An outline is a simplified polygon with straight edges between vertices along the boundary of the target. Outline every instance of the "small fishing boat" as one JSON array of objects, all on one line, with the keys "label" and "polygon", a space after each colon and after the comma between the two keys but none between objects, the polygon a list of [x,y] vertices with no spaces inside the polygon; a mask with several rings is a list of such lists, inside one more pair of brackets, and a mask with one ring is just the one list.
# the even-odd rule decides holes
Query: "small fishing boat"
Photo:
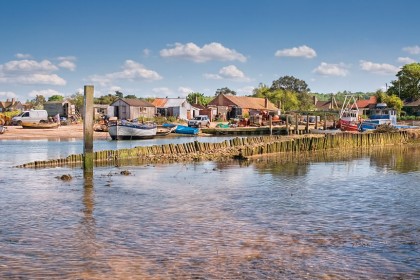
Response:
[{"label": "small fishing boat", "polygon": [[177,126],[176,125],[168,126],[164,124],[163,125],[157,126],[157,132],[156,136],[165,136],[171,133],[175,130]]},{"label": "small fishing boat", "polygon": [[195,135],[199,133],[199,128],[195,128],[181,125],[177,125],[176,130],[175,128],[174,133],[183,134],[191,135]]},{"label": "small fishing boat", "polygon": [[359,131],[360,127],[361,118],[359,115],[359,110],[354,96],[345,96],[345,98],[344,102],[340,111],[338,126],[343,131],[350,131],[355,132]]},{"label": "small fishing boat", "polygon": [[150,139],[155,137],[157,133],[157,125],[154,123],[137,123],[124,121],[122,122],[110,122],[108,126],[108,132],[113,140],[125,140],[146,139]]},{"label": "small fishing boat", "polygon": [[22,122],[21,125],[23,129],[55,129],[59,127],[60,125],[60,123],[52,122]]}]

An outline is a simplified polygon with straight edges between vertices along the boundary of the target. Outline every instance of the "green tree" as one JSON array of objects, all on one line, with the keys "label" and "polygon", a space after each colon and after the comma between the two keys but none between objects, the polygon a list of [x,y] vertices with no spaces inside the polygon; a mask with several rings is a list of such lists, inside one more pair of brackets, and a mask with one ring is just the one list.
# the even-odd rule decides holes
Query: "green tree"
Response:
[{"label": "green tree", "polygon": [[395,95],[400,97],[401,99],[416,100],[420,98],[420,63],[410,63],[412,64],[407,64],[403,66],[401,70],[396,74],[397,80],[392,81],[390,86],[387,92],[390,95]]},{"label": "green tree", "polygon": [[135,95],[129,94],[131,95],[126,95],[125,98],[130,99],[138,99]]},{"label": "green tree", "polygon": [[43,109],[43,107],[46,101],[45,97],[42,95],[36,95],[36,97],[35,98],[31,100],[31,102],[33,105],[34,109]]},{"label": "green tree", "polygon": [[125,95],[121,92],[117,90],[116,92],[115,90],[115,95],[119,98],[123,98],[124,96]]},{"label": "green tree", "polygon": [[215,96],[217,96],[221,94],[227,94],[236,95],[236,92],[232,90],[227,87],[225,87],[223,88],[217,89],[215,93]]},{"label": "green tree", "polygon": [[281,77],[277,80],[273,81],[272,84],[271,88],[272,90],[279,89],[286,90],[297,93],[308,93],[310,90],[306,82],[302,80],[296,78],[292,76],[285,76]]},{"label": "green tree", "polygon": [[193,93],[188,94],[186,98],[187,101],[191,104],[199,104],[205,106],[210,102],[210,97],[205,97],[203,93],[195,92],[191,92]]},{"label": "green tree", "polygon": [[404,105],[403,102],[398,96],[394,95],[389,95],[381,90],[377,90],[375,93],[376,98],[378,103],[386,103],[387,105],[387,107],[392,108],[396,110],[398,115],[400,114],[403,106]]},{"label": "green tree", "polygon": [[65,98],[61,95],[53,95],[49,97],[48,100],[49,101],[63,101],[64,99]]},{"label": "green tree", "polygon": [[76,93],[70,96],[69,101],[71,104],[75,105],[76,110],[80,112],[82,111],[84,104],[84,94],[83,94],[80,92],[76,92]]},{"label": "green tree", "polygon": [[117,95],[108,94],[108,95],[101,96],[97,98],[94,98],[94,103],[97,104],[105,104],[109,105],[116,101],[119,97],[115,96]]}]

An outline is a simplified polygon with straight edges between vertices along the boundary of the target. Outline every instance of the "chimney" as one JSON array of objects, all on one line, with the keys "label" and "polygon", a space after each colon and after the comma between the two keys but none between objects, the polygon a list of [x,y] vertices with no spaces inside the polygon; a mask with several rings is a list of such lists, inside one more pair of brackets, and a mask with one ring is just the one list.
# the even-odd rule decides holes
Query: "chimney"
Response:
[{"label": "chimney", "polygon": [[313,96],[313,104],[316,105],[317,101],[318,101],[316,96]]},{"label": "chimney", "polygon": [[13,106],[15,103],[15,98],[12,98],[11,103]]},{"label": "chimney", "polygon": [[265,108],[268,108],[268,98],[265,98]]}]

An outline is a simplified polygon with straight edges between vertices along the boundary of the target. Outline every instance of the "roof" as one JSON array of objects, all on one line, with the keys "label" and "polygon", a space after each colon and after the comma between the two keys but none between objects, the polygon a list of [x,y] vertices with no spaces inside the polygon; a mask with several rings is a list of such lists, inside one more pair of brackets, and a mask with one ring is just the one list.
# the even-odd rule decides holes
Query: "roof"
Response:
[{"label": "roof", "polygon": [[121,100],[131,106],[138,107],[156,107],[153,104],[144,100],[138,99],[121,98],[117,100],[114,103],[118,101],[119,100]]},{"label": "roof", "polygon": [[0,108],[6,109],[11,108],[9,109],[14,109],[16,107],[22,106],[23,108],[23,106],[20,101],[16,101],[13,97],[11,101],[8,100],[10,99],[8,99],[5,101],[0,101]]},{"label": "roof", "polygon": [[261,98],[242,96],[238,96],[221,94],[218,96],[209,103],[209,105],[218,106],[236,106],[244,109],[269,110],[279,110],[271,101],[267,100],[267,107],[265,106],[266,102],[266,98]]},{"label": "roof", "polygon": [[376,96],[371,96],[370,99],[366,100],[357,100],[356,102],[357,106],[359,109],[363,108],[367,108],[371,106],[369,105],[375,105],[377,104],[377,100]]},{"label": "roof", "polygon": [[192,108],[193,107],[197,109],[205,109],[205,106],[204,106],[200,104],[192,104]]},{"label": "roof", "polygon": [[409,107],[415,107],[420,106],[420,99],[417,99],[417,100],[406,102],[404,102],[404,106]]},{"label": "roof", "polygon": [[333,101],[332,103],[330,99],[329,101],[316,101],[315,106],[317,109],[324,110],[329,110],[338,109],[336,104],[333,104]]},{"label": "roof", "polygon": [[186,98],[157,98],[151,103],[158,108],[163,108],[178,107],[182,107],[186,101]]}]

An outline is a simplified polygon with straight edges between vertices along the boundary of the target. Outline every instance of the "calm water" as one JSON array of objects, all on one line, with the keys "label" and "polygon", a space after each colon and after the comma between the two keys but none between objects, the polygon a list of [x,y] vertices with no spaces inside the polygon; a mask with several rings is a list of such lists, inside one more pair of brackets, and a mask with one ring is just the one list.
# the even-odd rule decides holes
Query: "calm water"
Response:
[{"label": "calm water", "polygon": [[[347,152],[341,154],[285,157],[280,155],[262,157],[248,162],[229,161],[221,163],[206,162],[95,168],[93,182],[85,182],[81,168],[18,169],[13,166],[32,161],[58,158],[82,151],[82,143],[78,141],[44,141],[0,141],[0,279],[420,279],[420,147],[392,148]],[[181,138],[144,141],[121,142],[95,141],[95,150],[123,148],[160,143],[164,141],[192,141],[196,138]],[[65,183],[55,177],[70,173],[74,180]],[[128,177],[119,173],[126,169],[131,173]],[[220,138],[205,138],[206,141],[222,141]]]}]

